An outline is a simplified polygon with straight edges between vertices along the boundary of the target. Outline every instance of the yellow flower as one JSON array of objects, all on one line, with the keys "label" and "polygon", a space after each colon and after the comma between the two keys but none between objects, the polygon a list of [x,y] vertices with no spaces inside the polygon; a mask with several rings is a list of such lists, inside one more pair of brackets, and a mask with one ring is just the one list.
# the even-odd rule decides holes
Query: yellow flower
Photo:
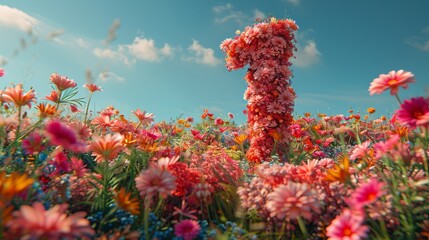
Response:
[{"label": "yellow flower", "polygon": [[339,164],[334,166],[334,168],[333,169],[329,169],[325,178],[326,180],[334,182],[339,181],[344,183],[350,180],[349,163],[349,157],[346,155],[340,159],[340,160]]},{"label": "yellow flower", "polygon": [[239,134],[241,135],[237,135],[234,139],[234,142],[241,146],[246,141],[247,137],[247,135],[243,134]]},{"label": "yellow flower", "polygon": [[5,172],[0,172],[0,199],[5,203],[11,200],[16,195],[24,191],[30,186],[33,184],[34,180],[27,175],[28,174],[22,174],[15,172],[7,176]]},{"label": "yellow flower", "polygon": [[120,208],[124,210],[129,212],[134,215],[139,215],[140,213],[139,202],[137,198],[133,198],[131,197],[131,193],[127,193],[124,188],[122,188],[116,193],[115,200]]}]

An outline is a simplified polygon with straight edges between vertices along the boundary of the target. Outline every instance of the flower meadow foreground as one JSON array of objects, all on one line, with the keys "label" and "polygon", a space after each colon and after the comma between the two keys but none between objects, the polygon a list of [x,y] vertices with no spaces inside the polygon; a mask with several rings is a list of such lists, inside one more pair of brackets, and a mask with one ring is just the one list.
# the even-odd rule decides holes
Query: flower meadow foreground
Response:
[{"label": "flower meadow foreground", "polygon": [[[289,81],[289,59],[293,53],[293,31],[298,28],[292,20],[279,20],[273,18],[256,23],[234,38],[222,43],[222,48],[226,51],[227,67],[233,70],[251,64],[246,76],[249,85],[245,95],[248,101],[248,125],[236,125],[233,113],[224,118],[216,116],[208,110],[203,111],[200,119],[178,118],[169,122],[156,122],[154,114],[137,109],[129,113],[122,113],[111,105],[96,114],[87,111],[93,94],[102,94],[102,88],[94,84],[85,84],[83,89],[88,95],[87,99],[77,97],[80,89],[72,79],[57,73],[51,75],[49,80],[54,90],[47,96],[36,96],[36,90],[21,84],[12,85],[0,91],[0,239],[230,239],[429,239],[429,169],[428,165],[429,143],[429,96],[418,96],[401,101],[399,97],[400,91],[416,81],[413,74],[404,70],[392,71],[376,78],[369,85],[369,95],[390,92],[393,101],[399,101],[399,108],[390,116],[375,117],[376,109],[369,107],[366,114],[350,111],[348,115],[305,114],[298,117],[292,117],[294,93]],[[253,40],[262,45],[267,41],[264,53],[256,51]],[[7,73],[1,68],[0,78]],[[284,61],[277,61],[283,55]]]}]

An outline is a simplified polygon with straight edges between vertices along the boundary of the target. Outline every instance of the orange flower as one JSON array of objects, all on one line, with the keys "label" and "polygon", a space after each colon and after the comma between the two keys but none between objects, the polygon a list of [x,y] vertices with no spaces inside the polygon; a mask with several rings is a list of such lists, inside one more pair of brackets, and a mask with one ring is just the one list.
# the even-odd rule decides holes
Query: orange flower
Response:
[{"label": "orange flower", "polygon": [[117,133],[113,135],[109,134],[108,134],[103,137],[99,137],[95,136],[94,135],[93,140],[89,145],[89,150],[93,152],[91,155],[97,157],[94,159],[98,162],[100,162],[104,160],[108,161],[112,160],[117,157],[119,153],[123,150],[122,140],[123,138],[121,134]]},{"label": "orange flower", "polygon": [[343,182],[343,183],[348,181],[350,180],[349,163],[349,157],[346,155],[340,159],[340,160],[339,164],[334,166],[334,168],[333,169],[329,169],[325,178],[326,180],[335,182],[338,181]]},{"label": "orange flower", "polygon": [[54,116],[57,112],[57,110],[55,106],[49,104],[41,103],[35,107],[39,110],[39,117],[41,118],[45,118],[49,116]]},{"label": "orange flower", "polygon": [[238,144],[239,145],[243,145],[243,144],[246,140],[247,139],[247,135],[243,134],[241,134],[234,137],[234,142]]},{"label": "orange flower", "polygon": [[140,213],[139,202],[137,198],[133,198],[131,197],[131,193],[127,193],[124,188],[122,188],[116,193],[115,198],[115,200],[120,208],[124,210],[129,212],[134,215],[139,215]]},{"label": "orange flower", "polygon": [[17,107],[21,107],[25,105],[26,105],[31,108],[31,102],[35,102],[35,96],[34,89],[29,90],[27,93],[23,94],[22,84],[19,84],[14,87],[10,87],[5,90],[1,96],[5,102],[13,102]]},{"label": "orange flower", "polygon": [[370,106],[367,110],[368,113],[371,114],[375,112],[375,108],[371,107]]},{"label": "orange flower", "polygon": [[132,133],[128,132],[126,132],[125,134],[124,132],[122,143],[124,147],[128,147],[131,146],[137,142],[137,141],[134,137]]},{"label": "orange flower", "polygon": [[31,178],[26,174],[22,175],[16,172],[14,172],[8,176],[7,176],[5,172],[0,172],[0,202],[1,202],[5,203],[11,200],[15,195],[20,193],[24,191],[30,186],[32,185],[34,180]]}]

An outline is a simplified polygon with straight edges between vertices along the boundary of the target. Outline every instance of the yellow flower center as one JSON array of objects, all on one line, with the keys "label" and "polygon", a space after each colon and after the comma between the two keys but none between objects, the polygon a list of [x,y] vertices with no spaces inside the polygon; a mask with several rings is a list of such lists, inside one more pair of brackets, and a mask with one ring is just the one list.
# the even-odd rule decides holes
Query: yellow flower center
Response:
[{"label": "yellow flower center", "polygon": [[398,81],[396,80],[398,79],[390,79],[387,83],[389,86],[396,85]]}]

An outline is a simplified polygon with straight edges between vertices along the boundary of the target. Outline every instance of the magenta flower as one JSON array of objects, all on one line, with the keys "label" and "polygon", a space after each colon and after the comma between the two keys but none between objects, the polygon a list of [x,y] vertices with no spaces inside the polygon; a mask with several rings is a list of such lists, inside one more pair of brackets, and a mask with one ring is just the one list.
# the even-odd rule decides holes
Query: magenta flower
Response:
[{"label": "magenta flower", "polygon": [[5,74],[5,72],[3,68],[0,68],[0,77],[3,77]]},{"label": "magenta flower", "polygon": [[350,207],[354,209],[359,209],[370,204],[374,202],[385,193],[384,189],[385,183],[377,181],[377,179],[373,178],[367,183],[361,184],[352,194],[349,200],[347,201]]},{"label": "magenta flower", "polygon": [[369,88],[370,94],[371,95],[377,94],[381,94],[383,92],[388,89],[390,89],[390,94],[393,95],[397,94],[399,87],[406,89],[408,88],[408,83],[412,83],[415,82],[414,77],[413,79],[414,75],[410,72],[405,72],[404,70],[403,70],[396,71],[391,71],[387,74],[380,74],[378,78],[374,79],[371,83]]},{"label": "magenta flower", "polygon": [[425,99],[424,97],[416,97],[418,98],[413,98],[406,100],[401,104],[400,108],[395,113],[396,119],[400,124],[407,125],[411,128],[415,128],[419,126],[427,126],[429,123],[429,97]]},{"label": "magenta flower", "polygon": [[174,226],[175,234],[177,237],[181,237],[185,240],[191,240],[196,238],[200,232],[201,231],[201,227],[199,225],[197,221],[193,220],[182,220],[182,221],[178,223]]},{"label": "magenta flower", "polygon": [[364,239],[367,237],[367,233],[369,229],[367,226],[363,225],[363,215],[355,214],[348,209],[344,209],[342,214],[336,217],[326,229],[326,236],[329,236],[328,240],[344,240],[342,239],[355,240]]},{"label": "magenta flower", "polygon": [[58,120],[54,120],[45,125],[45,129],[46,133],[50,140],[51,144],[61,146],[65,149],[75,153],[86,152],[86,147],[85,143],[78,141],[78,136],[75,130]]}]

